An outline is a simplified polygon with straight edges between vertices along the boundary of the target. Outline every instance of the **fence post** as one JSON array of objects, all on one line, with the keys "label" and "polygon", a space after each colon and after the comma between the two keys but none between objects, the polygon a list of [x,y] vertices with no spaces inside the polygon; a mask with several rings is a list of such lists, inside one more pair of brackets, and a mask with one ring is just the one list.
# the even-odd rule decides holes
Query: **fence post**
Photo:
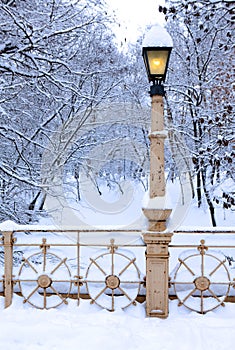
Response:
[{"label": "fence post", "polygon": [[6,232],[2,232],[3,237],[4,255],[4,277],[3,275],[4,281],[4,290],[5,304],[5,308],[9,307],[10,306],[12,302],[13,286],[12,278],[13,258],[13,232],[11,231],[4,231]]},{"label": "fence post", "polygon": [[168,296],[169,274],[169,255],[168,246],[171,240],[172,233],[155,233],[147,233],[143,235],[144,241],[147,245],[146,254],[146,312],[147,316],[165,318],[168,316]]}]

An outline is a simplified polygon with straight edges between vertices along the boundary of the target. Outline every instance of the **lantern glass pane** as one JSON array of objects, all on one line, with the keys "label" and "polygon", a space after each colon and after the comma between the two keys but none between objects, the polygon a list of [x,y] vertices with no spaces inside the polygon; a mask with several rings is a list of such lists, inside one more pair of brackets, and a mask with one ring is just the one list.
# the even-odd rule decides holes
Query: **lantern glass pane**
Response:
[{"label": "lantern glass pane", "polygon": [[168,51],[163,51],[148,51],[148,57],[149,61],[150,73],[152,75],[164,75],[165,73],[167,61],[169,53]]}]

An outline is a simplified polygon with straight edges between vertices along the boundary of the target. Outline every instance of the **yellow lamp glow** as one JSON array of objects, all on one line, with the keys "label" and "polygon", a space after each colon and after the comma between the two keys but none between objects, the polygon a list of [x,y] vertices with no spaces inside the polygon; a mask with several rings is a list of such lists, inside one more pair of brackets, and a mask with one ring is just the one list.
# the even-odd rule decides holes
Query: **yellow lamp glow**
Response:
[{"label": "yellow lamp glow", "polygon": [[147,72],[149,79],[149,81],[165,81],[166,74],[171,48],[169,47],[143,47],[143,56]]},{"label": "yellow lamp glow", "polygon": [[159,64],[160,66],[160,61],[155,59],[154,58],[153,63],[158,66]]}]

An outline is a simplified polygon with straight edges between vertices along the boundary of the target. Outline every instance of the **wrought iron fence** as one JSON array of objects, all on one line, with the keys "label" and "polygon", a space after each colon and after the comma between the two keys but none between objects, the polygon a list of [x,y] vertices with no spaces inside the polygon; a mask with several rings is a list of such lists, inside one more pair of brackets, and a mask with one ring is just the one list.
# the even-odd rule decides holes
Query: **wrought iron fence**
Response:
[{"label": "wrought iron fence", "polygon": [[[225,306],[225,301],[234,301],[235,291],[235,268],[233,256],[235,257],[234,232],[230,231],[219,232],[213,231],[207,232],[193,233],[193,240],[200,244],[169,244],[170,254],[176,257],[173,268],[170,275],[170,289],[169,294],[179,300],[179,306],[184,306],[193,311],[204,314],[209,311],[213,310],[219,306]],[[220,241],[227,242],[227,244],[221,244]],[[184,231],[182,237],[186,239]],[[201,238],[206,236],[206,240]],[[175,252],[180,250],[180,254]],[[187,232],[192,235],[193,232]],[[189,241],[187,236],[187,242]]]},{"label": "wrought iron fence", "polygon": [[[0,273],[3,277],[1,281],[6,307],[11,304],[13,295],[17,293],[23,297],[23,302],[40,309],[48,309],[56,307],[62,304],[67,304],[69,298],[77,299],[78,305],[81,297],[91,298],[91,303],[95,303],[108,310],[114,311],[117,306],[124,308],[135,303],[144,283],[143,274],[138,266],[138,259],[141,260],[140,265],[143,265],[144,257],[144,244],[139,233],[136,237],[137,231],[126,231],[130,238],[138,243],[133,242],[121,244],[111,237],[120,236],[123,231],[84,231],[80,232],[76,231],[28,231],[2,232],[1,241],[1,249],[4,254],[4,263],[0,265]],[[135,254],[134,250],[143,251]]]},{"label": "wrought iron fence", "polygon": [[[189,309],[203,314],[225,304],[227,300],[235,297],[235,258],[235,245],[233,245],[235,232],[200,232],[175,233],[172,241],[169,245],[170,259],[169,289],[163,290],[165,285],[161,280],[162,276],[155,276],[153,281],[149,281],[152,277],[146,268],[146,257],[153,260],[153,264],[161,264],[163,256],[168,259],[168,255],[164,240],[159,243],[159,247],[151,248],[145,258],[146,244],[142,238],[143,231],[100,230],[66,231],[41,229],[29,230],[4,231],[0,233],[0,293],[5,297],[5,308],[11,305],[14,294],[20,294],[23,302],[40,309],[48,309],[58,307],[63,304],[68,304],[70,298],[76,299],[78,307],[81,298],[89,298],[91,302],[110,311],[120,308],[125,308],[139,300],[158,293],[158,280],[160,293],[179,300],[179,306],[183,305]],[[168,276],[168,271],[160,269],[160,273]],[[161,299],[153,299],[153,302],[161,304]],[[160,305],[154,305],[151,309],[160,309]],[[192,244],[188,244],[190,234],[192,238]],[[224,245],[220,244],[222,237]],[[221,238],[215,240],[216,236]]]}]

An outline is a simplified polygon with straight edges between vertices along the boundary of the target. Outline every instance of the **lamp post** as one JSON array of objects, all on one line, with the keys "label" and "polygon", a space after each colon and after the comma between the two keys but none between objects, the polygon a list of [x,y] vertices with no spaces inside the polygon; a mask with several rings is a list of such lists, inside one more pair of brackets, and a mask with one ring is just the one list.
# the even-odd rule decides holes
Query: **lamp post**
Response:
[{"label": "lamp post", "polygon": [[166,199],[165,196],[165,182],[164,159],[164,144],[167,134],[164,128],[164,108],[163,104],[164,88],[163,84],[165,80],[171,51],[173,46],[171,37],[166,31],[165,29],[159,26],[153,26],[146,35],[143,42],[143,57],[149,81],[151,83],[150,90],[151,102],[152,106],[151,111],[151,130],[149,135],[150,141],[150,172],[149,195],[149,201],[147,207],[143,209],[145,216],[148,218],[150,231],[164,231],[166,227],[166,221],[172,211],[165,208]]},{"label": "lamp post", "polygon": [[166,225],[166,221],[170,215],[171,209],[166,209],[164,162],[164,144],[167,134],[164,128],[164,108],[163,104],[164,88],[163,84],[165,80],[166,76],[169,59],[172,47],[172,40],[167,31],[159,26],[153,26],[145,37],[143,43],[143,57],[149,81],[151,83],[150,90],[151,102],[152,106],[151,111],[151,130],[149,135],[150,141],[150,173],[149,196],[147,204],[143,211],[148,220],[149,225],[148,230],[143,236],[146,246],[146,312],[148,316],[164,318],[168,316],[168,301],[169,257],[168,246],[171,240],[172,233],[165,233]]}]

